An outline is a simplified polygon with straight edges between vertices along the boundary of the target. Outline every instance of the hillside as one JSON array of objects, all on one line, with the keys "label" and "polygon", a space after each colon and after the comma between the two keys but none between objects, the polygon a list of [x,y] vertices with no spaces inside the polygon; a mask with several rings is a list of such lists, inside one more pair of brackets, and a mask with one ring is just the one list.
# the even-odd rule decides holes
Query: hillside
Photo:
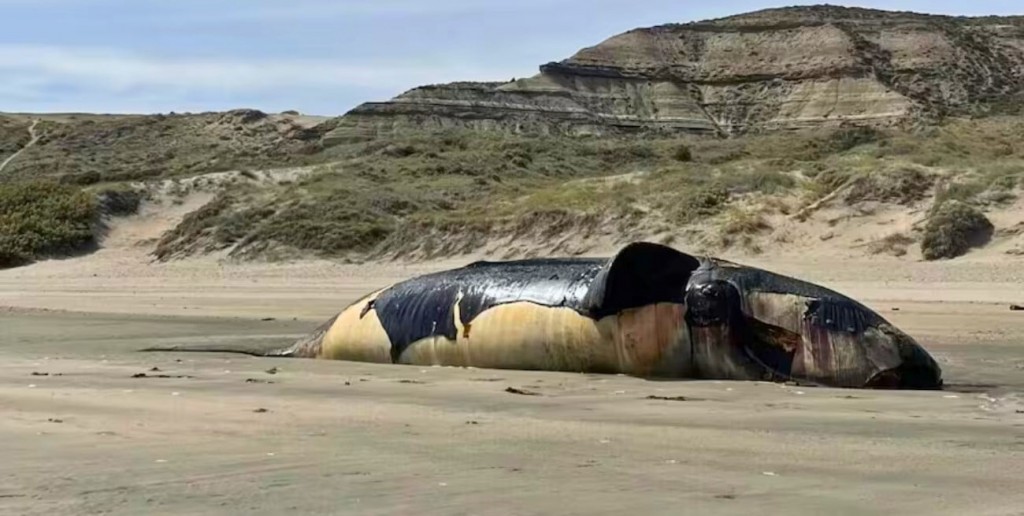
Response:
[{"label": "hillside", "polygon": [[35,120],[39,140],[1,170],[0,178],[5,181],[44,177],[85,184],[107,181],[121,181],[165,177],[185,177],[209,172],[247,168],[263,168],[304,162],[321,150],[320,139],[332,124],[324,119],[293,114],[269,115],[256,110],[242,109],[221,113],[151,115],[145,116],[69,114],[65,115],[0,115],[0,161],[6,158],[29,143],[29,128]]},{"label": "hillside", "polygon": [[825,6],[768,10],[710,21],[637,29],[614,37],[563,60],[542,65],[536,76],[503,83],[457,83],[419,87],[386,102],[369,102],[353,110],[330,137],[339,140],[373,137],[410,127],[450,127],[567,134],[603,134],[641,131],[682,132],[727,135],[782,129],[834,127],[846,122],[879,126],[911,126],[947,116],[999,112],[1019,103],[1024,86],[1024,18],[962,18]]},{"label": "hillside", "polygon": [[[598,253],[630,240],[651,239],[699,252],[742,254],[817,253],[825,257],[874,256],[886,261],[962,257],[1012,258],[1024,254],[1024,142],[1024,119],[1019,110],[1024,66],[1024,21],[1019,18],[959,18],[828,7],[771,10],[704,22],[639,29],[612,38],[563,61],[543,66],[538,76],[507,83],[459,83],[418,88],[389,102],[364,105],[337,119],[244,110],[182,115],[0,115],[0,174],[0,266],[100,247],[109,228],[141,208],[145,217],[162,220],[160,232],[138,241],[158,261],[204,256],[235,260],[277,260],[303,258],[420,260],[465,255],[496,257]],[[61,182],[64,187],[34,186],[39,179]],[[82,188],[97,201],[90,204],[77,193]]]}]

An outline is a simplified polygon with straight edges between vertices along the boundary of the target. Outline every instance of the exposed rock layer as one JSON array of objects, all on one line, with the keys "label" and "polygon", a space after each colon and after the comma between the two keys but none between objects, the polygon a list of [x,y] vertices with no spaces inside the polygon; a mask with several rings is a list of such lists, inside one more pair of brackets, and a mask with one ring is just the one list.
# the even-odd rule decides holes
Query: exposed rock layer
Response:
[{"label": "exposed rock layer", "polygon": [[459,127],[488,130],[575,134],[655,131],[735,134],[753,131],[832,126],[847,123],[881,126],[905,125],[953,114],[986,111],[1013,103],[1024,90],[1024,17],[962,18],[825,6],[769,10],[710,21],[637,29],[611,38],[562,61],[542,65],[537,76],[505,83],[457,83],[419,87],[386,102],[365,103],[348,113],[329,137],[338,141],[363,138],[403,129]]}]

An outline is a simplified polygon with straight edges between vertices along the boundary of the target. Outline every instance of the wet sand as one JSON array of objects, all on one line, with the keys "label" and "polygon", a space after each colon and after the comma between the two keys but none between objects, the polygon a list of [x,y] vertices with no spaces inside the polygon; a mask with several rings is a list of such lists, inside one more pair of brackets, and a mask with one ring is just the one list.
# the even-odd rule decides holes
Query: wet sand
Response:
[{"label": "wet sand", "polygon": [[[953,268],[934,278],[924,265],[868,282],[860,280],[872,266],[816,269],[809,264],[774,267],[804,274],[856,295],[923,342],[943,366],[951,390],[940,392],[859,391],[717,381],[652,381],[614,376],[377,365],[219,354],[139,353],[147,345],[210,344],[268,347],[288,344],[363,292],[419,269],[327,265],[216,270],[193,274],[154,267],[150,276],[125,277],[125,269],[97,269],[96,276],[53,263],[0,275],[0,321],[0,514],[254,514],[311,513],[384,514],[775,514],[1024,514],[1024,313],[1009,311],[1005,302],[1021,291],[1016,278],[958,276]],[[509,387],[537,395],[505,392]]]}]

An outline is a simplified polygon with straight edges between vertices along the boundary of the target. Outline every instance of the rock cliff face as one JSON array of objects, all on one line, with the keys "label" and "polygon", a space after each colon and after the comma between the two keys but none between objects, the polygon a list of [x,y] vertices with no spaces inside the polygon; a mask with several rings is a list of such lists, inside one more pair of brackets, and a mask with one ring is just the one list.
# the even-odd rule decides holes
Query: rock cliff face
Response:
[{"label": "rock cliff face", "polygon": [[539,75],[506,83],[457,83],[419,87],[389,101],[365,103],[348,113],[329,137],[338,141],[363,138],[405,129],[459,127],[520,132],[591,134],[651,131],[735,134],[758,131],[855,124],[889,126],[931,121],[952,114],[982,112],[1017,102],[1024,91],[1024,17],[963,18],[826,6],[775,9],[708,21],[637,29],[606,40],[567,59],[541,66]]}]

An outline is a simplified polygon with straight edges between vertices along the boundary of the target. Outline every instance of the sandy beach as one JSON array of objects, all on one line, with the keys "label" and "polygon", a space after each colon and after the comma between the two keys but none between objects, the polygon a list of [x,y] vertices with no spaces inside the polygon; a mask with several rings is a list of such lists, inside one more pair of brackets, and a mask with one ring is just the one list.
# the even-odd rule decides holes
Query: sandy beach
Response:
[{"label": "sandy beach", "polygon": [[1009,311],[1008,303],[1022,300],[1020,267],[1011,261],[978,257],[943,263],[777,256],[747,259],[749,263],[818,281],[861,299],[922,342],[942,364],[949,390],[938,392],[855,391],[755,383],[704,381],[653,381],[617,376],[377,365],[222,354],[140,353],[147,345],[236,344],[268,348],[292,342],[368,290],[414,274],[458,263],[345,265],[323,262],[280,264],[221,264],[212,259],[153,264],[142,247],[112,245],[90,256],[0,271],[0,402],[5,416],[0,421],[0,514],[280,514],[288,512],[350,514],[678,514],[786,513],[791,514],[1024,514],[1024,313]]}]

